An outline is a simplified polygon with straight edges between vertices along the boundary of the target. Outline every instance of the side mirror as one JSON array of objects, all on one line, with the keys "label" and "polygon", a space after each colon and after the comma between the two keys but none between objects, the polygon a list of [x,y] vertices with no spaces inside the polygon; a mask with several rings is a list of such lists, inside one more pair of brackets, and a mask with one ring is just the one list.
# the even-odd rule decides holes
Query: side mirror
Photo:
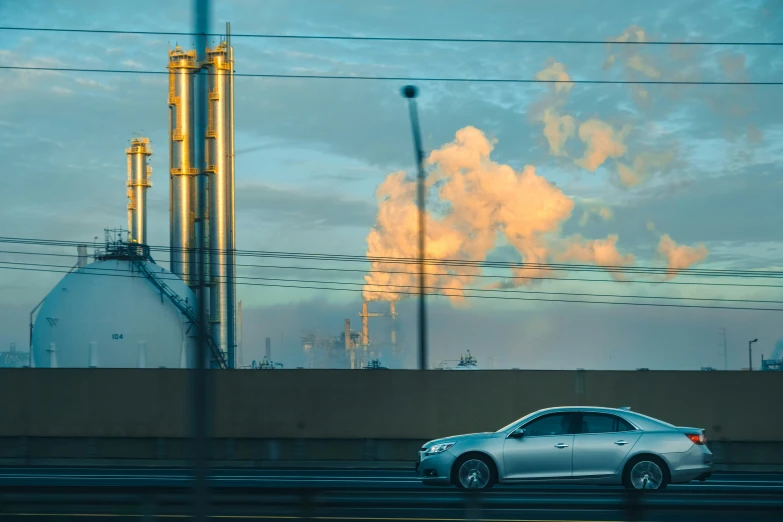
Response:
[{"label": "side mirror", "polygon": [[525,433],[525,429],[523,428],[519,428],[511,433],[509,436],[511,438],[523,438]]}]

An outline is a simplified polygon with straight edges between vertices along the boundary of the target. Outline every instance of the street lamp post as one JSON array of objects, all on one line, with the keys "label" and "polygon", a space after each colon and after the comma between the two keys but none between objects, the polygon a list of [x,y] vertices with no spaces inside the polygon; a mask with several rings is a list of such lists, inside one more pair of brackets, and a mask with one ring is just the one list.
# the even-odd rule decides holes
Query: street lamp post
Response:
[{"label": "street lamp post", "polygon": [[427,333],[425,287],[425,230],[426,218],[425,205],[426,201],[424,159],[416,102],[418,91],[414,85],[407,85],[402,90],[402,95],[409,101],[409,109],[418,174],[418,183],[417,192],[419,219],[419,270],[420,274],[419,283],[420,287],[419,302],[419,369],[427,370]]},{"label": "street lamp post", "polygon": [[755,340],[749,341],[749,371],[752,371],[752,343],[754,343],[758,341],[758,339],[753,339]]}]

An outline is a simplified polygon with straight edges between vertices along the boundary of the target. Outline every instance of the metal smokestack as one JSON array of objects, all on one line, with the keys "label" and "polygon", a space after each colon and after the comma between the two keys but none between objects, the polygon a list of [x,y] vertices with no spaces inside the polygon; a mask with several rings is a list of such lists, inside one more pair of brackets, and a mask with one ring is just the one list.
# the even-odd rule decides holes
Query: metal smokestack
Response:
[{"label": "metal smokestack", "polygon": [[271,361],[271,338],[267,337],[265,340],[265,357],[267,361]]},{"label": "metal smokestack", "polygon": [[147,165],[147,157],[152,154],[148,138],[139,137],[131,139],[131,147],[126,149],[127,161],[128,166],[127,170],[128,176],[127,184],[128,190],[127,194],[129,199],[128,207],[128,241],[134,243],[147,244],[147,214],[146,191],[152,185],[150,181],[151,167]]},{"label": "metal smokestack", "polygon": [[169,73],[169,91],[168,95],[169,115],[170,171],[170,249],[171,271],[181,277],[186,284],[195,289],[198,285],[198,279],[195,270],[197,266],[195,252],[195,222],[197,198],[196,190],[198,171],[195,160],[194,133],[194,77],[199,68],[197,63],[195,50],[184,51],[178,46],[169,51],[168,69]]},{"label": "metal smokestack", "polygon": [[[234,242],[235,238],[233,144],[233,54],[228,37],[215,48],[207,48],[205,65],[207,69],[209,83],[207,104],[206,159],[206,172],[208,176],[209,196],[209,249],[211,253],[209,264],[210,282],[210,319],[212,336],[222,351],[226,352],[229,368],[235,368],[235,343],[236,327]],[[227,24],[227,33],[231,30]]]}]

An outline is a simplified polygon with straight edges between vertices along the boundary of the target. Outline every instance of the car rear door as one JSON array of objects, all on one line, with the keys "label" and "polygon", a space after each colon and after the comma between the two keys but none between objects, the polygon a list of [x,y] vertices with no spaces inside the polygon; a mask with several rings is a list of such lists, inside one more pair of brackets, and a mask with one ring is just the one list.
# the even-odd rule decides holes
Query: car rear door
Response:
[{"label": "car rear door", "polygon": [[628,454],[642,435],[642,431],[637,429],[619,416],[607,413],[584,411],[578,414],[576,430],[573,447],[573,478],[610,476],[617,472]]},{"label": "car rear door", "polygon": [[543,415],[532,420],[521,427],[526,430],[524,436],[517,438],[506,438],[503,451],[505,474],[504,478],[508,480],[539,479],[554,479],[567,478],[571,476],[572,466],[573,426],[574,414],[570,412],[561,412]]}]

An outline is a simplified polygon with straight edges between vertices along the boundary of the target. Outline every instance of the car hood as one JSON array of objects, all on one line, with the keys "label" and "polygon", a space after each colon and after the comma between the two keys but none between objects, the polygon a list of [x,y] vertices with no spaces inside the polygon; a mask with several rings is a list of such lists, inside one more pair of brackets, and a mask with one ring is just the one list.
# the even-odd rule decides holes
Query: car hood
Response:
[{"label": "car hood", "polygon": [[481,433],[466,434],[447,437],[442,438],[429,441],[423,447],[428,447],[435,444],[451,442],[456,442],[468,440],[473,440],[487,438],[491,437],[495,432],[483,432]]}]

